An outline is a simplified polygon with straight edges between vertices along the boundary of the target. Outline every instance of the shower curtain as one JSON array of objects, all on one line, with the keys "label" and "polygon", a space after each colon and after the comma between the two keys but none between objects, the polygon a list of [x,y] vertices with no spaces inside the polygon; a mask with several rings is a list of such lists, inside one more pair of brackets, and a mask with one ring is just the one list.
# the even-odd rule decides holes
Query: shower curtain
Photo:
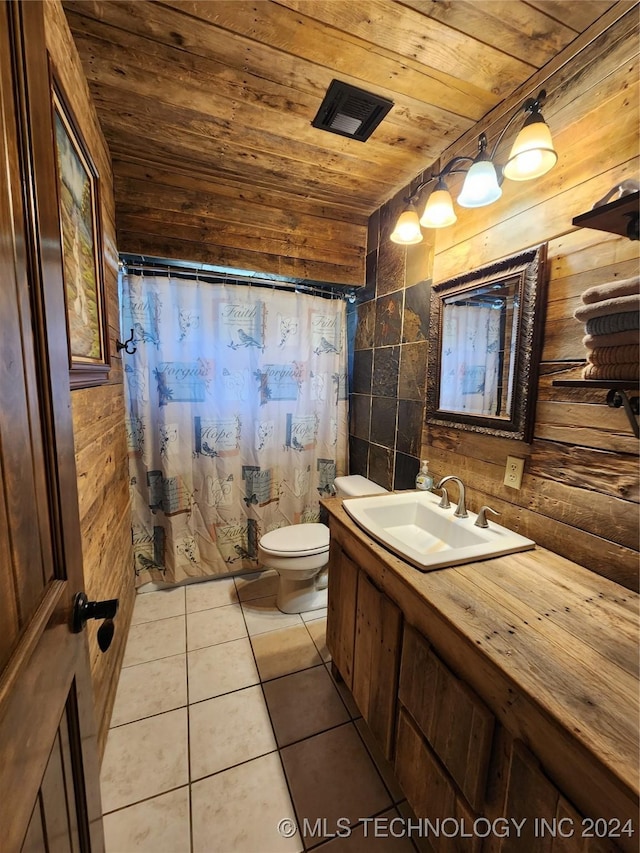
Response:
[{"label": "shower curtain", "polygon": [[477,306],[449,304],[445,306],[442,329],[440,409],[484,415],[495,415],[500,401],[499,392],[500,341],[501,327],[501,303],[496,302],[496,306],[481,307]]},{"label": "shower curtain", "polygon": [[335,477],[346,472],[347,420],[345,307],[343,301],[260,287],[125,274],[122,281],[122,329],[134,329],[135,355],[123,354],[133,525],[134,562],[138,586],[148,581],[166,583],[257,568],[257,543],[262,534],[283,525],[319,521],[319,497],[328,492]]}]

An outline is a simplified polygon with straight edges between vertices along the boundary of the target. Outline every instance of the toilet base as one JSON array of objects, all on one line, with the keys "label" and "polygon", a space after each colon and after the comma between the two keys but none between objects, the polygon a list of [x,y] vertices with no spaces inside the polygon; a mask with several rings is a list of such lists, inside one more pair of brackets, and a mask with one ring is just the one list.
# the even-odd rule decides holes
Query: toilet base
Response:
[{"label": "toilet base", "polygon": [[280,574],[276,601],[276,605],[281,612],[289,614],[298,614],[304,612],[327,607],[327,594],[326,581],[323,589],[318,589],[317,580],[322,585],[323,576],[326,578],[326,572],[321,572],[319,577],[300,581],[291,580]]}]

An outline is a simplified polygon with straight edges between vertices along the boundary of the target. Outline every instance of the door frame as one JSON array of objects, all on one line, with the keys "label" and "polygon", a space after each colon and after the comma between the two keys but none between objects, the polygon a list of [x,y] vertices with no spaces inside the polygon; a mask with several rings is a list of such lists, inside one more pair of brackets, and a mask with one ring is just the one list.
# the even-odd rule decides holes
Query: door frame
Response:
[{"label": "door frame", "polygon": [[[67,710],[73,777],[81,783],[75,793],[79,849],[99,851],[104,848],[96,729],[86,632],[72,634],[70,625],[73,597],[84,588],[69,375],[69,363],[49,71],[43,3],[2,0],[1,14],[8,27],[11,56],[2,61],[3,73],[10,62],[15,126],[5,129],[10,147],[18,149],[21,197],[13,199],[15,277],[31,312],[32,351],[27,354],[35,363],[36,387],[27,389],[42,426],[47,495],[42,496],[43,506],[48,506],[53,562],[53,579],[45,586],[39,606],[23,630],[5,669],[0,673],[0,803],[12,803],[8,814],[3,815],[2,846],[8,850],[20,849],[63,712]],[[11,731],[30,733],[22,742],[11,737]],[[9,186],[16,187],[8,174]]]}]

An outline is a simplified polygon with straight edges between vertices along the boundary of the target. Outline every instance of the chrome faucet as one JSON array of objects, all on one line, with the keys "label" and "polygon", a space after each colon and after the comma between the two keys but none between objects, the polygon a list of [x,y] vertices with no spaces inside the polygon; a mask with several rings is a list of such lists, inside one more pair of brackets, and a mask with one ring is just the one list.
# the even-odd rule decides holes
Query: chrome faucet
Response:
[{"label": "chrome faucet", "polygon": [[438,505],[441,508],[446,509],[450,508],[450,504],[446,487],[442,486],[439,490],[443,493],[440,501]]},{"label": "chrome faucet", "polygon": [[475,527],[476,526],[483,528],[489,528],[488,522],[486,517],[486,513],[489,512],[495,515],[499,516],[501,513],[492,509],[492,508],[486,505],[483,505],[478,513],[475,523]]},{"label": "chrome faucet", "polygon": [[465,505],[465,488],[463,482],[456,476],[449,475],[441,479],[438,483],[435,488],[438,489],[442,488],[444,483],[451,480],[455,481],[458,485],[459,489],[459,499],[458,504],[454,513],[454,517],[465,518],[469,516]]}]

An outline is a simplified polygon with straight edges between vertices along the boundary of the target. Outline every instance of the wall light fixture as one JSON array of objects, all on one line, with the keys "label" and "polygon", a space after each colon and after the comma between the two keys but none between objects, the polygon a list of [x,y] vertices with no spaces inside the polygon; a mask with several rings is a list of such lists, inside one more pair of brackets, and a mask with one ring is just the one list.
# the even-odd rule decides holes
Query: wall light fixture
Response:
[{"label": "wall light fixture", "polygon": [[[536,97],[527,99],[522,108],[512,115],[498,137],[490,153],[487,152],[487,137],[483,132],[478,138],[478,154],[474,157],[457,156],[451,159],[440,171],[421,183],[407,200],[407,205],[400,215],[390,236],[393,242],[403,245],[409,245],[421,242],[423,238],[421,228],[441,228],[454,224],[457,219],[446,180],[450,175],[458,173],[465,174],[464,183],[456,201],[461,207],[472,208],[488,205],[498,200],[502,194],[501,184],[505,178],[516,181],[523,181],[541,177],[554,166],[558,158],[554,148],[549,129],[540,111],[547,94],[543,88]],[[522,112],[528,114],[523,126],[514,142],[505,166],[495,165],[494,158],[507,130]],[[422,217],[418,212],[417,205],[422,190],[434,181],[438,182],[429,196]]]}]

